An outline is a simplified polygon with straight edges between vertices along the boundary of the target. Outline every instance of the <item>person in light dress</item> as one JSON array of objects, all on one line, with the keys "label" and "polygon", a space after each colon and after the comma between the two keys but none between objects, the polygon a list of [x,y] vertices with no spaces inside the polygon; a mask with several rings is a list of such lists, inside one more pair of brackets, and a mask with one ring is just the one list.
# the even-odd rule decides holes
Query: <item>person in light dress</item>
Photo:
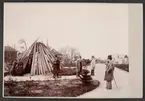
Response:
[{"label": "person in light dress", "polygon": [[94,76],[95,75],[94,71],[95,71],[96,64],[96,60],[94,56],[92,56],[91,65],[91,75]]}]

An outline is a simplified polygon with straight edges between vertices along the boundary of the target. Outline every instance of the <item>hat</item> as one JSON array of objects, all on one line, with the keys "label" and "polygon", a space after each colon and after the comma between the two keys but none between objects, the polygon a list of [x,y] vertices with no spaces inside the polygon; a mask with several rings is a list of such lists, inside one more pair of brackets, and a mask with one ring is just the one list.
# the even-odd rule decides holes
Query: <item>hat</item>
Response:
[{"label": "hat", "polygon": [[112,60],[112,55],[108,55],[108,59]]}]

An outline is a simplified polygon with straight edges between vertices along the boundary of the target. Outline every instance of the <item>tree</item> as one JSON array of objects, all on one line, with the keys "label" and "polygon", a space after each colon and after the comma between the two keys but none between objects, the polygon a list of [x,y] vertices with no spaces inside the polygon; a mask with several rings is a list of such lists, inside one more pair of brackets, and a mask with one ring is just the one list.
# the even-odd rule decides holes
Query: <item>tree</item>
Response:
[{"label": "tree", "polygon": [[63,60],[64,66],[69,66],[70,67],[74,65],[73,58],[74,60],[75,56],[79,54],[78,50],[76,48],[67,46],[62,48],[58,51],[63,55],[62,58],[63,56]]},{"label": "tree", "polygon": [[[27,45],[25,39],[20,39],[19,42],[19,44],[24,44],[25,46],[25,50],[27,50]],[[20,46],[21,50],[23,48],[24,50],[24,46]]]},{"label": "tree", "polygon": [[62,54],[65,55],[66,55],[71,59],[72,59],[77,55],[79,54],[78,50],[76,48],[67,46],[62,48],[58,51]]}]

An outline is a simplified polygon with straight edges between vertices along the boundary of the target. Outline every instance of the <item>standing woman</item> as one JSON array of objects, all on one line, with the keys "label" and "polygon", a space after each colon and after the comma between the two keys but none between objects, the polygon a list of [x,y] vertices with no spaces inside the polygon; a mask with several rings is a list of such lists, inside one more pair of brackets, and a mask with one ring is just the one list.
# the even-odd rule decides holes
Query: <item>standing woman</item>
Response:
[{"label": "standing woman", "polygon": [[106,89],[110,90],[111,88],[112,90],[112,81],[114,77],[114,65],[112,61],[112,57],[113,56],[109,55],[107,60],[106,67],[105,76],[104,80],[106,81]]},{"label": "standing woman", "polygon": [[94,76],[95,74],[94,73],[96,62],[95,58],[96,57],[92,56],[91,65],[91,75]]}]

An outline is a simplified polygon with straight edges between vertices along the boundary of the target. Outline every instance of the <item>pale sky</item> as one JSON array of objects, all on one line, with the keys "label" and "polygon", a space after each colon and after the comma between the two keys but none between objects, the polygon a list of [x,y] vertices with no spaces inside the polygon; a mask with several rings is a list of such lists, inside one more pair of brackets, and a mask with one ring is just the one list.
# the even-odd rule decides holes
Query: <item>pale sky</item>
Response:
[{"label": "pale sky", "polygon": [[117,53],[122,54],[128,54],[128,4],[118,4],[84,3],[5,3],[4,6],[4,45],[10,45],[15,44],[17,49],[19,50],[19,42],[18,44],[19,39],[25,39],[27,43],[28,47],[40,36],[40,41],[46,42],[46,39],[48,39],[49,45],[57,50],[68,45],[77,48],[81,54],[85,58],[90,58],[93,54],[96,57],[106,58],[108,54],[113,54]]}]

